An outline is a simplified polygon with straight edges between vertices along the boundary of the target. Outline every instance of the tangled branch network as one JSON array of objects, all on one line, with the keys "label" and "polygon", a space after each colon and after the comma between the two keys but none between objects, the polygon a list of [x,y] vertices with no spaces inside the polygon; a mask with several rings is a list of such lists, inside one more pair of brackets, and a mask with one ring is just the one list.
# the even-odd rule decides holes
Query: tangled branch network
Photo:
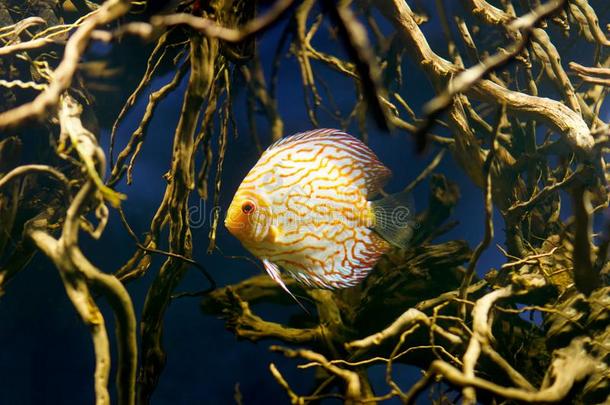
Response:
[{"label": "tangled branch network", "polygon": [[[114,394],[119,404],[149,403],[163,375],[167,354],[162,340],[168,308],[185,273],[195,267],[205,276],[210,288],[199,294],[204,314],[222,316],[230,332],[249,341],[274,340],[271,350],[304,363],[289,372],[270,362],[269,373],[295,405],[334,397],[348,403],[372,403],[395,399],[412,404],[425,391],[437,402],[609,403],[610,399],[610,317],[608,196],[610,133],[605,100],[610,85],[609,6],[605,0],[488,1],[478,0],[422,2],[399,0],[349,2],[277,0],[271,3],[235,0],[177,2],[161,12],[151,2],[124,0],[55,2],[44,0],[19,3],[0,0],[0,245],[0,295],[20,272],[29,270],[30,260],[38,251],[54,265],[72,305],[89,332],[96,362],[92,378],[97,404],[109,404]],[[229,148],[233,146],[244,116],[255,154],[285,134],[283,71],[298,68],[303,97],[302,111],[314,128],[327,121],[368,141],[372,122],[383,132],[394,132],[406,148],[400,153],[420,152],[422,167],[403,191],[429,197],[420,210],[406,205],[382,217],[414,230],[409,248],[391,250],[361,285],[342,292],[303,288],[288,279],[285,285],[308,299],[315,315],[274,322],[257,315],[255,304],[294,305],[267,275],[259,275],[217,289],[210,269],[193,259],[192,229],[201,226],[192,217],[192,195],[219,207]],[[130,203],[129,185],[135,183],[138,162],[155,135],[150,127],[164,100],[180,91],[182,102],[162,185],[164,191],[143,236],[134,231],[124,207]],[[98,268],[81,249],[82,232],[97,240],[113,225],[109,219],[115,211],[134,246],[128,259],[111,270]],[[462,188],[481,190],[481,210],[471,210],[469,218],[455,218],[460,196],[459,177]],[[150,273],[143,309],[137,315],[126,284]],[[208,222],[208,254],[222,252],[215,237],[223,211],[214,209]],[[292,381],[302,368],[317,369],[311,392],[299,393]],[[111,354],[111,340],[99,301],[107,298],[115,319],[116,359]],[[458,238],[464,223],[479,224],[481,240],[473,246]],[[423,373],[415,384],[406,384],[401,365],[417,366]],[[144,72],[117,86],[116,68]],[[141,114],[137,127],[124,138],[126,115]],[[383,384],[373,384],[369,376],[379,363],[385,367]],[[138,51],[146,56],[117,62],[109,54]],[[91,46],[101,42],[111,51],[97,61]],[[498,262],[491,268],[481,258],[497,248]],[[257,41],[274,45],[272,58],[260,53]],[[441,43],[428,34],[431,23],[443,30]],[[334,98],[349,87],[349,105]],[[108,149],[103,146],[101,128],[109,128]],[[125,100],[119,107],[104,105],[104,99]],[[276,39],[266,34],[273,26],[281,33]],[[115,390],[110,386],[114,363]],[[143,112],[134,107],[144,99]],[[420,84],[425,76],[431,87]]]}]

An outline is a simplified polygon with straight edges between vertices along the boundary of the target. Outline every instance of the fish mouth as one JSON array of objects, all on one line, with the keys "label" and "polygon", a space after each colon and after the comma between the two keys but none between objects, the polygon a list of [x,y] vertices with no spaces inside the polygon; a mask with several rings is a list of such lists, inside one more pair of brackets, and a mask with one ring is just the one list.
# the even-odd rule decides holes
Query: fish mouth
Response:
[{"label": "fish mouth", "polygon": [[231,210],[229,210],[225,218],[224,223],[225,228],[234,236],[238,237],[244,228],[244,224],[239,220],[239,216],[235,216],[234,212]]},{"label": "fish mouth", "polygon": [[236,222],[231,220],[227,217],[226,219],[225,217],[224,224],[225,228],[226,228],[232,233],[233,233],[232,231],[236,228],[237,228],[236,223]]}]

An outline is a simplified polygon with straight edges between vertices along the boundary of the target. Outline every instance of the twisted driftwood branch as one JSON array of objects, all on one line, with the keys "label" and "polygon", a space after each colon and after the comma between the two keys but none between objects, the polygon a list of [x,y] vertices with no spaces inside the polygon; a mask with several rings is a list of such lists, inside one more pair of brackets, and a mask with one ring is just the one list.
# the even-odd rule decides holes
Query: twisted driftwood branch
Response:
[{"label": "twisted driftwood branch", "polygon": [[[98,193],[93,179],[87,179],[74,198],[68,209],[60,238],[56,239],[50,235],[46,229],[46,223],[31,223],[26,232],[38,248],[50,258],[59,270],[68,295],[81,318],[90,328],[95,351],[96,361],[94,380],[97,404],[109,404],[108,381],[111,362],[109,344],[104,319],[91,294],[91,287],[108,298],[117,319],[117,338],[119,353],[117,376],[118,401],[122,404],[135,404],[135,375],[137,359],[135,316],[131,299],[125,288],[114,276],[103,273],[89,262],[78,247],[78,235],[81,224],[81,217],[88,209],[87,205]],[[80,108],[74,99],[65,95],[60,101],[60,115],[63,125],[73,131],[70,135],[75,143],[93,145],[87,150],[90,159],[96,159],[100,167],[104,168],[103,152],[91,142],[96,138],[80,124]],[[54,173],[57,178],[64,179],[53,169],[45,168],[45,172]]]},{"label": "twisted driftwood branch", "polygon": [[131,5],[129,0],[108,0],[97,10],[83,21],[79,27],[66,43],[63,60],[52,74],[49,86],[32,101],[10,110],[0,113],[0,130],[20,125],[25,121],[45,118],[51,112],[55,110],[60,100],[61,95],[69,88],[81,57],[89,44],[92,32],[98,27],[113,21],[127,13]]}]

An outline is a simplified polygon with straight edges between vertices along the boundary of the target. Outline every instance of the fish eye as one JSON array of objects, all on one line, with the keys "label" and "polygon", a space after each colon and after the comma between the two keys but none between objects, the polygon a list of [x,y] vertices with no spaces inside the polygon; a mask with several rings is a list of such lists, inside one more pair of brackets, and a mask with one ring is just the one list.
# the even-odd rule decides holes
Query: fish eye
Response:
[{"label": "fish eye", "polygon": [[252,214],[255,210],[256,207],[252,201],[244,201],[241,208],[243,213],[247,215]]}]

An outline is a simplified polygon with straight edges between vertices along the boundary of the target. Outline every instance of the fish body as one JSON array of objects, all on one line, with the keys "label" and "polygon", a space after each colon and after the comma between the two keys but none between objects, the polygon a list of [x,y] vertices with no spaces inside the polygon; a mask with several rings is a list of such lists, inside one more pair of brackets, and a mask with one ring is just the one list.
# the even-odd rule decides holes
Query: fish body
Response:
[{"label": "fish body", "polygon": [[262,260],[268,273],[285,288],[279,275],[280,267],[300,283],[312,287],[331,289],[345,288],[358,284],[370,271],[378,260],[392,245],[374,229],[379,219],[378,211],[371,200],[392,174],[367,146],[352,136],[334,129],[320,129],[294,135],[279,141],[269,147],[241,183],[229,208],[225,222],[226,227],[253,254]]}]

